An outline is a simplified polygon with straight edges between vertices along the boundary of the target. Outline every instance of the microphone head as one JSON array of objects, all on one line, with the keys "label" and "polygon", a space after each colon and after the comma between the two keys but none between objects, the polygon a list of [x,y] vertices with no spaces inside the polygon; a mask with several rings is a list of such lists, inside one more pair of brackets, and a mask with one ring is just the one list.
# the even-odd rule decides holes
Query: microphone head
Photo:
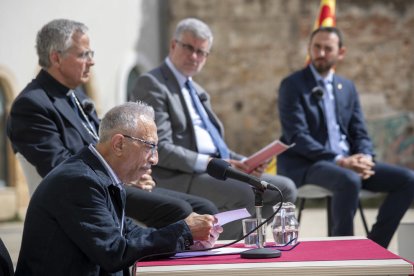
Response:
[{"label": "microphone head", "polygon": [[199,96],[200,101],[202,102],[207,101],[208,97],[207,99],[207,94],[205,93],[201,93]]},{"label": "microphone head", "polygon": [[226,180],[227,178],[226,174],[228,167],[232,166],[227,162],[221,159],[215,158],[213,158],[208,164],[207,169],[207,173],[211,176],[217,179],[222,180]]},{"label": "microphone head", "polygon": [[323,97],[324,91],[322,87],[318,86],[317,86],[313,88],[311,92],[311,95],[315,95],[314,96],[318,98],[316,99],[321,99]]},{"label": "microphone head", "polygon": [[88,99],[84,99],[82,102],[82,108],[84,109],[85,113],[89,114],[93,112],[94,108],[94,104],[92,100]]}]

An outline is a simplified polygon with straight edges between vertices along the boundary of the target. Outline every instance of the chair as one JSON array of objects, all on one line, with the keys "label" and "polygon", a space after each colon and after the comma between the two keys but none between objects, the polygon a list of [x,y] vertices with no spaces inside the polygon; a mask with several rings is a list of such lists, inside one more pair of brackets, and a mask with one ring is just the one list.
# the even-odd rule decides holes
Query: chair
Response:
[{"label": "chair", "polygon": [[[305,206],[306,199],[326,198],[327,220],[327,230],[328,236],[332,236],[332,231],[331,227],[332,223],[331,204],[332,192],[322,187],[312,184],[306,184],[298,188],[298,198],[299,202],[298,211],[298,219],[299,223],[302,215],[302,212]],[[368,191],[369,190],[361,190],[359,197],[358,207],[361,217],[364,228],[367,235],[369,234],[369,230],[361,202],[361,199],[366,199],[370,198],[377,197],[380,193]]]},{"label": "chair", "polygon": [[374,192],[367,190],[362,189],[359,194],[359,199],[358,206],[363,224],[365,230],[368,236],[369,231],[368,224],[367,226],[366,218],[363,211],[363,207],[361,203],[362,200],[364,199],[368,199],[377,197],[381,195],[381,193],[379,192]]},{"label": "chair", "polygon": [[8,251],[6,247],[1,238],[0,239],[0,275],[9,276],[13,276],[14,274],[14,270],[12,261]]}]

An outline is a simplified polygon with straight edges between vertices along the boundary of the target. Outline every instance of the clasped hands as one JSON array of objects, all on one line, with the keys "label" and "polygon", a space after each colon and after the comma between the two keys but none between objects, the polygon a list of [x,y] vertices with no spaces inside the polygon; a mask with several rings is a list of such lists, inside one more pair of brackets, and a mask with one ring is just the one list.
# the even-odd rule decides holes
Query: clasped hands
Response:
[{"label": "clasped hands", "polygon": [[375,174],[373,168],[375,164],[372,160],[371,156],[368,156],[364,154],[359,153],[350,156],[341,158],[336,161],[337,165],[354,171],[360,175],[363,180],[365,180]]}]

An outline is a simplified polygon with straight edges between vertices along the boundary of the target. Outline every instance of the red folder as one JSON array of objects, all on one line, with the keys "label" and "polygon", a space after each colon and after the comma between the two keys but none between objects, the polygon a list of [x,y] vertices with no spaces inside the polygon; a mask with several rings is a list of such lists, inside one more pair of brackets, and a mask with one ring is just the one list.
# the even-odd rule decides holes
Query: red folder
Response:
[{"label": "red folder", "polygon": [[287,145],[283,143],[278,140],[275,140],[249,157],[244,161],[245,164],[249,166],[250,169],[249,169],[248,173],[250,173],[256,169],[259,166],[271,158],[278,155],[282,153],[291,147],[292,147],[296,144]]}]

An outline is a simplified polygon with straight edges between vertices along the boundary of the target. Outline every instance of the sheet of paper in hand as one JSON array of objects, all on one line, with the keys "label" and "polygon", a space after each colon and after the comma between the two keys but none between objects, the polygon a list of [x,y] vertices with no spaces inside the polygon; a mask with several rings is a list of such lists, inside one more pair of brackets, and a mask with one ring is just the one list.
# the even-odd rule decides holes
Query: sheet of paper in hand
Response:
[{"label": "sheet of paper in hand", "polygon": [[278,155],[282,153],[288,149],[294,146],[296,144],[287,145],[278,140],[275,140],[249,157],[243,162],[247,165],[248,165],[250,169],[249,169],[248,173],[250,173],[256,169],[259,166],[271,158]]}]

